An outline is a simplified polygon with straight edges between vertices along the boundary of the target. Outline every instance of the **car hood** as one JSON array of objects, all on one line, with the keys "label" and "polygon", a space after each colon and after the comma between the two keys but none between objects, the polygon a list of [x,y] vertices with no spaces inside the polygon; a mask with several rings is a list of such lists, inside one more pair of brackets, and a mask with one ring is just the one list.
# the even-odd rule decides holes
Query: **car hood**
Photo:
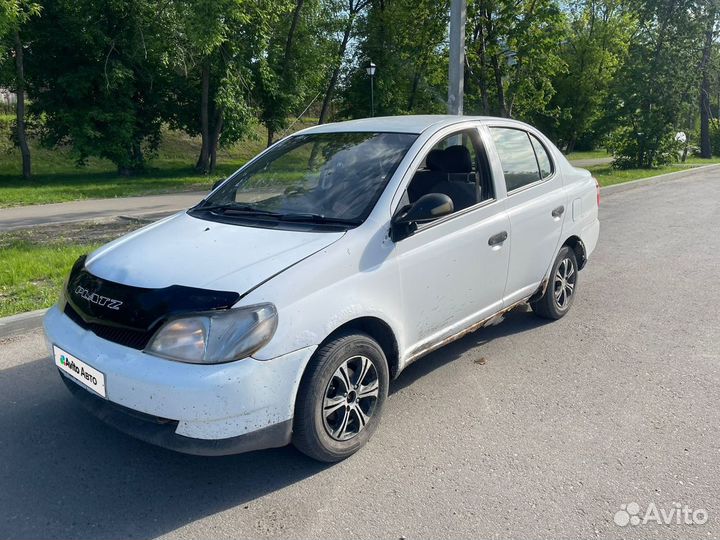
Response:
[{"label": "car hood", "polygon": [[342,237],[344,232],[321,232],[293,231],[225,224],[200,219],[181,212],[112,242],[92,253],[86,261],[85,268],[95,276],[118,283],[145,288],[161,288],[175,285],[231,291],[243,294],[291,266],[328,246]]}]

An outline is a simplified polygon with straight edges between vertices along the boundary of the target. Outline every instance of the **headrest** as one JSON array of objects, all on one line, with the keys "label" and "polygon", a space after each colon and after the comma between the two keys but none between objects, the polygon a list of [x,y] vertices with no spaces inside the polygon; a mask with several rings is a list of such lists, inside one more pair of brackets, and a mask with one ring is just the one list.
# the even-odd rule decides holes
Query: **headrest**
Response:
[{"label": "headrest", "polygon": [[433,149],[427,154],[425,162],[428,169],[436,171],[443,171],[443,157],[444,151],[440,149]]},{"label": "headrest", "polygon": [[473,170],[472,158],[469,149],[462,145],[454,145],[446,148],[442,154],[442,171],[450,173],[471,173]]}]

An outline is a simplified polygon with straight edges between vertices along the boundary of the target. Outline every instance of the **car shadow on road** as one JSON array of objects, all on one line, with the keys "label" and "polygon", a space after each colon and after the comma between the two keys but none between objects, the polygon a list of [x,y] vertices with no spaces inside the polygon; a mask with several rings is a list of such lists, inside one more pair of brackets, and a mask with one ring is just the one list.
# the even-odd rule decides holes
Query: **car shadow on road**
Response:
[{"label": "car shadow on road", "polygon": [[[113,430],[91,416],[67,393],[51,360],[39,360],[0,372],[0,509],[0,538],[89,538],[154,537],[174,530],[188,523],[233,507],[248,505],[256,499],[320,472],[328,466],[310,460],[291,447],[220,458],[206,458],[179,454],[143,443]],[[236,531],[238,535],[252,536],[254,531]]]},{"label": "car shadow on road", "polygon": [[[538,317],[530,310],[529,306],[520,306],[508,313],[500,324],[493,326],[482,328],[461,338],[426,356],[419,359],[406,368],[390,386],[390,394],[395,393],[411,385],[417,380],[428,375],[434,371],[459,358],[471,349],[485,345],[496,339],[510,336],[533,330],[550,322]],[[478,356],[482,356],[481,351]]]},{"label": "car shadow on road", "polygon": [[[174,530],[186,524],[231,508],[250,506],[254,500],[323,471],[329,466],[311,460],[290,447],[219,458],[206,458],[179,454],[143,443],[109,428],[86,412],[65,389],[53,364],[45,358],[0,371],[0,506],[3,516],[0,522],[0,538],[85,538],[154,537]],[[503,324],[475,332],[410,366],[391,386],[391,392],[396,392],[464,354],[468,350],[498,338],[530,330],[542,324],[541,320],[528,313],[510,313]],[[239,531],[235,534],[252,536],[253,531]]]}]

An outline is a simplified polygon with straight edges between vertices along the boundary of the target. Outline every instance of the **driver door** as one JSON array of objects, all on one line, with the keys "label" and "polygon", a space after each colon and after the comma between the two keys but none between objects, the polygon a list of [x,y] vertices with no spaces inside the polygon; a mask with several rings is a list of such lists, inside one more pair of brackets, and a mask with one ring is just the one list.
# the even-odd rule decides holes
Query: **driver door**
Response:
[{"label": "driver door", "polygon": [[415,173],[403,198],[403,202],[412,202],[427,193],[440,192],[450,196],[455,206],[454,213],[418,227],[412,235],[399,241],[396,246],[397,263],[399,268],[404,316],[410,356],[501,310],[509,260],[509,219],[502,200],[498,202],[483,145],[476,129],[453,133],[443,138],[427,152],[423,165]]}]

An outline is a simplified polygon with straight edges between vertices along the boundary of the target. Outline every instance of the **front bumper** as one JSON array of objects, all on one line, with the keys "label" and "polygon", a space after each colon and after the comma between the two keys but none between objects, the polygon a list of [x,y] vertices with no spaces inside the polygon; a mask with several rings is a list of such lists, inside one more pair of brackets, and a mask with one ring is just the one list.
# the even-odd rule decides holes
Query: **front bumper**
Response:
[{"label": "front bumper", "polygon": [[292,431],[292,419],[265,427],[246,434],[222,439],[201,439],[182,436],[176,433],[178,422],[141,413],[106,400],[85,389],[65,375],[61,373],[61,378],[70,391],[81,403],[84,407],[105,423],[122,432],[145,442],[183,453],[206,456],[217,456],[235,454],[257,450],[285,446],[290,442]]},{"label": "front bumper", "polygon": [[296,395],[303,371],[316,347],[309,347],[269,360],[261,361],[251,358],[220,365],[199,365],[170,361],[104,340],[78,326],[54,306],[47,314],[43,323],[50,348],[54,344],[105,374],[107,399],[101,398],[74,381],[63,376],[63,380],[90,410],[106,422],[125,432],[152,443],[188,453],[217,455],[285,445],[289,442]]}]

